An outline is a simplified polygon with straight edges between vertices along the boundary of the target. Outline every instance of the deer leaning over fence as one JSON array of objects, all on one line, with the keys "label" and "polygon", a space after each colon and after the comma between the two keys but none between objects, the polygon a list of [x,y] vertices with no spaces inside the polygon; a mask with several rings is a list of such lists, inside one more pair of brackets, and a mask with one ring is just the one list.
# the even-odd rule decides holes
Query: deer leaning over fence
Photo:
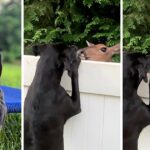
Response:
[{"label": "deer leaning over fence", "polygon": [[102,44],[94,44],[87,41],[86,40],[88,47],[83,48],[78,51],[82,53],[81,58],[81,59],[86,60],[102,61],[106,62],[110,62],[112,61],[112,57],[116,54],[119,54],[120,52],[120,44],[117,44],[111,47],[107,47],[106,45]]}]

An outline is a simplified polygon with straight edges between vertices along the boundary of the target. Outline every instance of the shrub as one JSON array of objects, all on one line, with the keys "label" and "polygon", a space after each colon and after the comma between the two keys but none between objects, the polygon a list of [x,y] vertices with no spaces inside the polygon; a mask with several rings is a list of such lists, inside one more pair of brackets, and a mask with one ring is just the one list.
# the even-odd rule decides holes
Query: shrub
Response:
[{"label": "shrub", "polygon": [[19,0],[15,0],[12,4],[11,2],[4,5],[0,11],[0,49],[4,50],[4,60],[10,62],[15,61],[13,60],[21,57],[21,22],[21,7],[20,2]]},{"label": "shrub", "polygon": [[149,0],[142,0],[144,1],[138,0],[124,0],[124,5],[123,9],[124,15],[124,29],[123,27],[124,33],[124,50],[132,52],[136,52],[145,53],[149,52],[150,48],[150,9],[150,5]]},{"label": "shrub", "polygon": [[64,1],[60,0],[42,0],[38,1],[32,0],[25,0],[25,39],[26,53],[30,53],[30,50],[26,49],[36,43],[46,43],[59,42],[63,42],[67,44],[74,44],[80,47],[86,47],[86,39],[92,42],[99,43],[97,42],[106,43],[110,46],[115,44],[120,41],[120,0],[82,0],[84,1],[76,0],[68,0]]}]

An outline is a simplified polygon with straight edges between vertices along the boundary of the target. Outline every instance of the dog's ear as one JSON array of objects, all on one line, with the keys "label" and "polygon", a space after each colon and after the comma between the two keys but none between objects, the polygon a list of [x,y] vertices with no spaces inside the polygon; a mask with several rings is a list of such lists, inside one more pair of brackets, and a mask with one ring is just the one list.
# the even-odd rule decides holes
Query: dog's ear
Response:
[{"label": "dog's ear", "polygon": [[146,72],[149,73],[150,73],[150,54],[146,55]]},{"label": "dog's ear", "polygon": [[71,71],[69,70],[71,70],[71,66],[74,59],[76,59],[77,55],[76,57],[77,53],[77,48],[78,50],[77,46],[73,45],[69,46],[67,46],[63,44],[56,44],[52,47],[54,47],[58,50],[59,56],[59,58],[57,62],[56,63],[57,68],[63,66],[65,70]]},{"label": "dog's ear", "polygon": [[40,55],[39,45],[38,47],[38,45],[34,45],[32,48],[33,54],[36,56]]},{"label": "dog's ear", "polygon": [[68,47],[64,44],[65,43],[60,42],[58,43],[51,44],[51,46],[55,48],[60,54],[64,52],[62,51]]},{"label": "dog's ear", "polygon": [[67,45],[63,44],[65,43],[60,42],[58,43],[51,44],[51,45],[58,53],[58,59],[56,61],[56,67],[59,68],[64,68],[65,64],[64,61],[65,63],[66,59],[65,50],[67,49]]},{"label": "dog's ear", "polygon": [[134,67],[135,68],[130,69],[130,72],[131,76],[135,76],[138,72],[138,75],[139,81],[144,80],[144,82],[148,82],[148,79],[146,70],[141,64]]},{"label": "dog's ear", "polygon": [[147,83],[148,81],[147,72],[145,67],[141,64],[137,66],[137,70],[139,75],[139,79],[140,81],[143,80],[145,80],[143,81]]},{"label": "dog's ear", "polygon": [[42,52],[49,47],[49,44],[40,44],[38,45],[34,45],[32,48],[33,54],[36,56],[41,55]]},{"label": "dog's ear", "polygon": [[77,57],[77,53],[78,47],[74,45],[71,45],[67,47],[67,50],[66,48],[62,54],[62,58],[65,70],[69,71],[68,72],[69,77],[70,75],[70,73],[72,69],[73,64],[76,62],[78,55]]},{"label": "dog's ear", "polygon": [[64,60],[65,58],[64,51],[67,47],[64,43],[60,42],[56,43],[50,45],[58,52],[58,59],[56,61],[56,67],[59,68],[63,67],[64,65]]},{"label": "dog's ear", "polygon": [[57,59],[55,64],[56,68],[58,68],[59,69],[64,67],[64,63],[63,62],[62,57],[59,56],[58,59]]},{"label": "dog's ear", "polygon": [[[71,69],[70,64],[69,60],[70,62],[69,51],[67,49],[65,50],[63,50],[61,54],[60,52],[59,59],[61,63],[61,65],[62,63],[65,70],[70,70]],[[59,65],[59,64],[58,63],[58,65]]]},{"label": "dog's ear", "polygon": [[146,82],[148,82],[148,76],[147,78],[148,69],[147,69],[149,61],[144,54],[143,57],[138,58],[139,65],[137,65],[138,75],[139,73],[139,79],[142,80],[142,79]]},{"label": "dog's ear", "polygon": [[146,66],[142,63],[140,61],[136,61],[136,64],[132,64],[132,66],[129,70],[131,71],[129,71],[132,77],[136,75],[138,75],[138,78],[140,82],[143,80],[145,81],[143,82],[148,82],[147,71],[146,70]]}]

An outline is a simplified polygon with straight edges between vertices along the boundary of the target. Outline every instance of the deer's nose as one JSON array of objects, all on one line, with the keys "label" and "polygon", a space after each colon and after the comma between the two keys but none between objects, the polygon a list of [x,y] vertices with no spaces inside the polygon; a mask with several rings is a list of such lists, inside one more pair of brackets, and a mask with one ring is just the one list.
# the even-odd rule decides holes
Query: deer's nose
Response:
[{"label": "deer's nose", "polygon": [[114,54],[119,54],[120,52],[120,44],[117,44],[111,47],[109,47],[110,51]]}]

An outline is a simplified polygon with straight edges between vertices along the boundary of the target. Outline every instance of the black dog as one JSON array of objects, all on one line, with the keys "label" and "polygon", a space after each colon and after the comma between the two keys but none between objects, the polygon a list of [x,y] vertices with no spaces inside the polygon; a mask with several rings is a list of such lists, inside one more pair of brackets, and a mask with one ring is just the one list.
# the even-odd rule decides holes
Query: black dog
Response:
[{"label": "black dog", "polygon": [[[51,45],[40,45],[34,47],[34,55],[40,55],[40,58],[38,62],[36,71],[35,76],[31,85],[29,89],[25,100],[24,121],[24,150],[64,150],[63,139],[63,130],[65,122],[71,117],[77,114],[81,111],[80,106],[80,97],[78,83],[78,67],[80,63],[80,59],[76,53],[77,48],[73,46],[71,47],[67,47],[62,44],[55,44]],[[68,73],[71,78],[72,86],[72,96],[69,96],[65,90],[60,84],[61,78],[64,70],[68,70]]]},{"label": "black dog", "polygon": [[140,133],[144,127],[145,127],[150,124],[150,106],[145,104],[142,100],[137,94],[137,90],[142,80],[143,80],[148,83],[147,74],[150,70],[150,55],[147,55],[135,53],[133,54],[124,54],[123,63],[123,150],[137,150],[138,148],[138,140]]}]

